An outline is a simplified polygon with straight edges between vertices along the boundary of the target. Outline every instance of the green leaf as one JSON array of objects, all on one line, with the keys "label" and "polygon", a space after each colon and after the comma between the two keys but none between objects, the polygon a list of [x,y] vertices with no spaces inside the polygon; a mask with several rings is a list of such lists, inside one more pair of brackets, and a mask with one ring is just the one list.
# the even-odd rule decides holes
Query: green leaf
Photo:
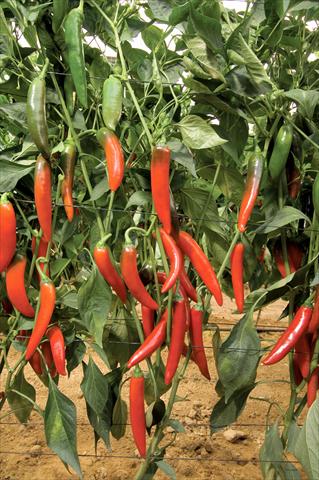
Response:
[{"label": "green leaf", "polygon": [[81,286],[78,293],[78,306],[81,318],[81,322],[86,328],[90,334],[94,336],[96,343],[101,346],[104,327],[107,321],[107,316],[111,308],[112,296],[111,290],[94,265],[92,271],[89,277]]},{"label": "green leaf", "polygon": [[299,109],[301,114],[309,119],[312,119],[315,109],[319,101],[319,92],[315,90],[310,90],[294,89],[284,93],[285,96],[295,101],[299,105]]},{"label": "green leaf", "polygon": [[170,427],[174,429],[177,433],[185,433],[185,429],[184,427],[179,420],[175,419],[169,419],[167,423]]},{"label": "green leaf", "polygon": [[168,20],[172,10],[170,3],[168,0],[149,0],[148,3],[149,6],[155,19],[165,21],[163,22],[168,22]]},{"label": "green leaf", "polygon": [[303,219],[310,223],[310,219],[305,214],[298,210],[290,206],[286,206],[281,209],[272,217],[266,220],[261,226],[256,229],[256,233],[261,234],[267,234],[276,230],[299,219]]},{"label": "green leaf", "polygon": [[177,478],[174,470],[168,463],[163,460],[157,460],[156,463],[159,469],[163,471],[170,479],[175,480]]},{"label": "green leaf", "polygon": [[118,440],[124,436],[125,434],[128,415],[128,409],[127,404],[124,400],[123,401],[119,393],[119,395],[114,406],[112,418],[111,434]]},{"label": "green leaf", "polygon": [[205,120],[198,116],[194,115],[188,115],[183,118],[177,125],[181,132],[182,137],[185,144],[188,148],[199,149],[212,148],[227,142],[228,141],[219,137],[211,125],[208,124]]},{"label": "green leaf", "polygon": [[299,434],[293,450],[292,452],[302,465],[308,476],[309,480],[314,480],[319,478],[319,427],[319,399],[317,398],[308,411],[305,422]]},{"label": "green leaf", "polygon": [[217,184],[220,189],[224,195],[228,200],[233,202],[239,205],[241,201],[244,189],[244,180],[237,169],[231,167],[227,167],[223,165],[221,165],[217,180]]},{"label": "green leaf", "polygon": [[82,479],[82,474],[77,452],[76,431],[76,408],[72,401],[60,392],[54,382],[50,379],[49,386],[49,395],[45,409],[44,422],[46,439],[48,447],[52,449],[57,454],[61,460],[75,470],[78,476]]},{"label": "green leaf", "polygon": [[222,36],[221,31],[221,24],[215,19],[199,13],[197,9],[191,7],[191,13],[190,17],[197,34],[204,40],[209,48],[215,53],[222,51],[224,45]]},{"label": "green leaf", "polygon": [[151,204],[152,200],[151,194],[152,193],[143,191],[139,190],[141,191],[135,191],[130,197],[125,207],[126,210],[132,206],[144,206],[150,204]]},{"label": "green leaf", "polygon": [[92,198],[90,199],[95,201],[102,197],[103,195],[109,191],[109,187],[107,178],[104,178],[98,182],[93,189],[91,197]]},{"label": "green leaf", "polygon": [[90,355],[88,364],[84,370],[84,374],[83,379],[80,386],[85,398],[87,402],[96,414],[101,414],[105,406],[106,400],[108,396],[108,383],[105,377],[100,370],[93,360]]},{"label": "green leaf", "polygon": [[11,409],[14,414],[21,423],[26,423],[29,418],[33,408],[33,403],[24,398],[11,390],[16,390],[32,400],[34,402],[36,397],[36,393],[34,388],[31,384],[27,382],[24,376],[23,370],[22,368],[14,378],[11,388],[7,393],[7,399]]},{"label": "green leaf", "polygon": [[294,466],[294,465],[286,460],[283,455],[283,445],[279,433],[277,422],[266,431],[264,442],[260,450],[259,455],[262,473],[265,480],[272,478],[278,480],[282,478],[289,480],[300,480],[300,475],[298,471]]},{"label": "green leaf", "polygon": [[218,402],[214,406],[210,418],[210,425],[212,433],[217,431],[228,426],[237,420],[244,407],[248,397],[250,393],[256,385],[252,385],[244,389],[236,391],[228,401],[226,404],[225,397],[220,398]]},{"label": "green leaf", "polygon": [[34,166],[28,166],[18,163],[10,161],[0,158],[0,169],[1,173],[0,178],[0,192],[12,191],[15,187],[20,179],[27,175],[34,170]]},{"label": "green leaf", "polygon": [[213,79],[220,80],[221,82],[225,82],[225,79],[222,73],[222,66],[220,66],[217,60],[215,55],[208,49],[204,41],[199,37],[194,37],[187,41],[187,46],[197,62],[199,62],[203,68]]},{"label": "green leaf", "polygon": [[69,374],[81,363],[84,356],[86,352],[86,348],[85,343],[81,340],[77,338],[71,343],[71,344],[67,346],[66,350],[67,370]]},{"label": "green leaf", "polygon": [[172,160],[182,165],[195,177],[197,177],[194,160],[193,156],[191,155],[189,151],[179,140],[173,138],[167,142],[167,144],[171,150],[171,156]]},{"label": "green leaf", "polygon": [[237,29],[231,36],[226,47],[234,51],[239,55],[241,60],[238,64],[240,65],[244,62],[248,73],[253,81],[257,84],[264,82],[271,83],[271,81],[266,72],[264,66],[246,42],[240,32]]},{"label": "green leaf", "polygon": [[225,402],[227,402],[236,390],[240,390],[253,384],[255,380],[257,368],[260,356],[260,340],[252,321],[252,312],[248,312],[235,326],[226,340],[219,348],[217,359],[217,367],[220,380],[225,390]]}]

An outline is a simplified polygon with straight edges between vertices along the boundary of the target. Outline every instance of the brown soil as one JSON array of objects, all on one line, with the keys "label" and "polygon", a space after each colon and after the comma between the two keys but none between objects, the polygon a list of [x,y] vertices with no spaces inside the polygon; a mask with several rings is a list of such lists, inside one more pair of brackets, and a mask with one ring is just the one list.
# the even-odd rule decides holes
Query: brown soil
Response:
[{"label": "brown soil", "polygon": [[[210,479],[222,480],[243,479],[258,480],[262,478],[259,461],[259,450],[264,438],[266,415],[269,404],[264,399],[276,400],[285,410],[289,400],[289,385],[282,383],[264,383],[256,387],[247,403],[246,408],[232,428],[243,432],[248,437],[235,443],[229,443],[224,437],[222,431],[210,436],[209,417],[213,406],[218,398],[214,389],[216,378],[212,349],[208,348],[207,354],[212,378],[211,382],[200,376],[195,365],[189,364],[185,379],[181,383],[177,394],[186,400],[175,404],[172,417],[180,420],[185,428],[185,433],[178,434],[175,443],[167,449],[166,461],[175,469],[177,479],[195,478],[199,480]],[[20,425],[13,415],[8,416],[0,422],[0,480],[56,480],[67,480],[78,477],[69,473],[58,458],[46,446],[42,418],[34,412],[28,425]],[[108,480],[133,479],[141,461],[137,455],[128,425],[125,437],[118,441],[112,438],[112,452],[108,452],[101,440],[95,456],[93,432],[86,417],[85,403],[80,388],[82,369],[77,367],[69,379],[61,378],[59,384],[62,391],[76,404],[78,429],[77,436],[80,460],[85,480]],[[258,380],[288,379],[288,362],[286,358],[278,365],[271,367],[260,366],[258,370]],[[210,321],[222,325],[235,322],[241,317],[232,313],[235,304],[229,300],[223,308],[216,310]],[[263,311],[258,325],[277,325],[277,320],[284,306],[284,302],[278,302]],[[25,370],[26,377],[37,389],[37,401],[41,407],[45,406],[47,395],[46,389],[28,365]],[[205,332],[205,345],[211,346],[211,332]],[[158,480],[168,478],[161,471],[154,476]],[[275,334],[262,334],[263,339],[275,339]],[[275,420],[278,410],[272,408],[271,420]],[[123,388],[124,398],[127,398],[127,382]],[[6,406],[1,413],[10,412]],[[227,336],[228,332],[222,332],[223,339]],[[98,359],[94,358],[97,363],[102,367]],[[282,321],[278,326],[285,326]]]}]

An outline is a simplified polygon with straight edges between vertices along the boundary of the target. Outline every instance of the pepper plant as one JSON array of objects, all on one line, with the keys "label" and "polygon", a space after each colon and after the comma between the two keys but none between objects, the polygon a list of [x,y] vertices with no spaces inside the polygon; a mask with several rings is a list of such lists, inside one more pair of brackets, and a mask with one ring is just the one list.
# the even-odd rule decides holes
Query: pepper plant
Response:
[{"label": "pepper plant", "polygon": [[[254,312],[281,298],[288,304],[283,314],[291,323],[265,360],[265,365],[289,356],[290,402],[281,420],[285,427],[268,426],[260,454],[263,478],[301,478],[293,464],[281,463],[288,450],[299,460],[310,479],[318,478],[318,436],[306,434],[310,425],[318,425],[318,362],[319,292],[318,261],[319,233],[318,29],[319,7],[316,0],[248,0],[240,13],[225,7],[221,0],[151,0],[145,1],[68,0],[4,2],[0,4],[1,41],[0,124],[0,209],[1,333],[0,371],[5,380],[5,391],[0,400],[1,409],[7,402],[21,422],[27,422],[33,409],[43,417],[47,445],[82,478],[76,443],[76,406],[59,390],[59,376],[83,368],[81,385],[96,443],[102,440],[108,448],[124,435],[128,409],[122,408],[121,385],[130,376],[130,414],[133,437],[142,460],[135,479],[153,478],[159,468],[173,477],[172,469],[164,460],[168,445],[164,434],[173,424],[177,434],[181,426],[171,421],[179,387],[192,360],[209,382],[210,376],[201,334],[212,310],[223,302],[223,295],[234,297],[243,316],[223,342],[217,329],[214,337],[218,400],[209,418],[212,433],[235,422],[257,384],[256,373],[261,358],[272,345],[261,345],[253,318]],[[46,409],[38,407],[35,388],[23,376],[28,361],[48,389]],[[103,373],[86,352],[89,344],[105,365]],[[310,408],[301,429],[295,424],[305,408]],[[273,441],[280,446],[275,463],[271,457]],[[144,397],[149,412],[144,423]],[[244,281],[251,292],[244,298]]]}]

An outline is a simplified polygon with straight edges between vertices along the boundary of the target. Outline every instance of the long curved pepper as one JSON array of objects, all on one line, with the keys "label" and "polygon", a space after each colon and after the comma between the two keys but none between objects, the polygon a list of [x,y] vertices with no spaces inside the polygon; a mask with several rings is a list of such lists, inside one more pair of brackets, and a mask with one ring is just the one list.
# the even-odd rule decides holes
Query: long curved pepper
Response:
[{"label": "long curved pepper", "polygon": [[180,274],[183,262],[183,256],[181,252],[174,239],[161,228],[160,231],[161,240],[162,240],[165,251],[170,261],[170,270],[166,280],[161,290],[162,293],[165,293],[172,288],[175,284]]},{"label": "long curved pepper", "polygon": [[41,281],[40,286],[40,307],[35,322],[31,336],[26,349],[26,353],[25,357],[27,361],[28,361],[36,350],[43,337],[50,322],[55,306],[56,294],[55,287],[52,281],[48,278]]},{"label": "long curved pepper", "polygon": [[198,274],[208,289],[214,296],[218,305],[222,306],[223,302],[221,289],[217,278],[213,268],[207,257],[201,248],[195,240],[188,233],[184,231],[180,231],[178,239],[178,243],[183,253],[187,255]]},{"label": "long curved pepper", "polygon": [[61,190],[63,201],[65,211],[69,222],[72,222],[74,214],[73,200],[72,196],[73,190],[74,175],[76,158],[76,148],[73,139],[69,138],[65,143],[65,147],[62,153],[64,179],[62,183]]},{"label": "long curved pepper", "polygon": [[158,310],[158,305],[153,299],[148,292],[142,282],[138,272],[137,263],[137,253],[136,248],[132,245],[128,245],[124,247],[122,252],[120,261],[121,271],[124,281],[132,295],[142,304],[154,310]]},{"label": "long curved pepper", "polygon": [[161,347],[166,337],[166,327],[168,316],[168,312],[166,309],[160,320],[148,337],[144,341],[142,345],[138,348],[128,361],[127,368],[130,369],[138,363],[150,357],[157,349]]},{"label": "long curved pepper", "polygon": [[26,257],[18,255],[11,263],[8,268],[6,274],[6,288],[8,297],[13,306],[23,315],[27,317],[34,317],[35,311],[30,303],[26,293],[24,277],[27,262]]},{"label": "long curved pepper", "polygon": [[131,427],[134,440],[137,448],[140,454],[143,459],[146,455],[146,423],[144,407],[144,377],[142,372],[139,367],[136,367],[130,381],[130,413]]},{"label": "long curved pepper", "polygon": [[250,217],[255,204],[256,199],[258,195],[260,183],[262,176],[264,159],[260,154],[256,154],[251,157],[248,164],[248,168],[245,188],[238,217],[238,228],[240,232],[244,232],[247,224]]},{"label": "long curved pepper", "polygon": [[16,248],[16,218],[14,209],[11,203],[7,198],[7,194],[3,194],[0,199],[0,273],[6,269],[10,263],[14,255]]},{"label": "long curved pepper", "polygon": [[243,268],[244,252],[245,248],[243,243],[237,243],[234,248],[230,258],[231,268],[231,275],[234,294],[237,307],[239,313],[243,313],[244,303],[244,293],[243,272]]},{"label": "long curved pepper", "polygon": [[153,148],[151,163],[151,188],[153,201],[155,209],[160,221],[162,222],[165,232],[171,234],[172,227],[171,220],[170,194],[169,183],[170,153],[170,149],[166,147],[157,146]]},{"label": "long curved pepper", "polygon": [[125,286],[123,281],[113,263],[111,257],[111,253],[108,247],[99,243],[95,246],[93,254],[95,262],[101,274],[109,285],[111,286],[122,302],[122,303],[126,303],[127,299],[127,294]]},{"label": "long curved pepper", "polygon": [[118,189],[122,182],[124,174],[124,156],[121,144],[118,138],[115,133],[108,129],[104,127],[97,132],[97,138],[99,142],[104,149],[107,170],[108,176],[108,181],[110,190],[114,192]]},{"label": "long curved pepper", "polygon": [[311,318],[313,309],[310,307],[303,305],[297,311],[291,323],[284,332],[278,340],[275,345],[262,362],[265,365],[269,365],[274,364],[278,362],[286,356],[289,352],[296,344],[305,331],[306,331]]},{"label": "long curved pepper", "polygon": [[66,375],[65,362],[65,347],[64,338],[61,330],[56,324],[47,330],[46,335],[48,337],[50,344],[53,359],[56,369],[59,374],[64,376]]},{"label": "long curved pepper", "polygon": [[143,326],[144,337],[147,338],[153,330],[154,328],[154,313],[155,311],[144,305],[141,305],[142,319],[142,328]]},{"label": "long curved pepper", "polygon": [[182,354],[184,345],[184,341],[186,330],[186,313],[185,302],[183,298],[175,302],[173,310],[172,323],[171,339],[169,347],[169,351],[167,361],[164,378],[165,384],[168,385],[170,384],[174,376],[178,366],[180,358]]},{"label": "long curved pepper", "polygon": [[202,328],[203,314],[203,309],[193,308],[191,310],[190,337],[191,339],[192,350],[194,357],[195,362],[198,366],[203,376],[210,380],[210,375],[204,346],[203,341],[203,332]]},{"label": "long curved pepper", "polygon": [[52,234],[52,209],[51,186],[51,169],[46,159],[41,155],[39,155],[36,162],[34,178],[34,191],[36,211],[37,213],[40,226],[43,232],[43,236],[45,241],[49,242]]}]

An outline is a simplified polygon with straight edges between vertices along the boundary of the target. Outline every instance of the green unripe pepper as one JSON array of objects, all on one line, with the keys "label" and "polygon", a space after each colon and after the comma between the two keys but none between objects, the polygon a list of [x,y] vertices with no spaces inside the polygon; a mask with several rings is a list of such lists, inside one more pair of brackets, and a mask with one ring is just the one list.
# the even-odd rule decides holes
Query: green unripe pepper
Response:
[{"label": "green unripe pepper", "polygon": [[122,104],[123,90],[121,81],[115,76],[111,75],[110,77],[106,79],[103,85],[102,104],[102,114],[105,126],[114,131],[116,127],[121,116],[122,108]]},{"label": "green unripe pepper", "polygon": [[291,146],[293,137],[293,130],[291,125],[283,125],[279,130],[272,153],[269,162],[268,167],[270,176],[273,181],[278,180],[286,164]]}]

